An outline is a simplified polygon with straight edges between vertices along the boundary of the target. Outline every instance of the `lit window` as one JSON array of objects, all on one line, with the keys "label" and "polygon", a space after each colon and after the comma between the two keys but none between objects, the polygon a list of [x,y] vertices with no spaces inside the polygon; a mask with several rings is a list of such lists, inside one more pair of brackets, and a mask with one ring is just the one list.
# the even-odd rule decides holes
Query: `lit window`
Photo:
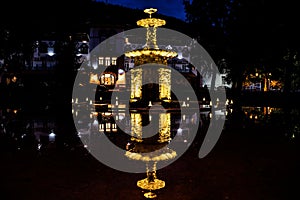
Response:
[{"label": "lit window", "polygon": [[112,65],[116,65],[117,57],[112,57]]},{"label": "lit window", "polygon": [[103,74],[101,77],[101,84],[106,85],[114,85],[115,83],[115,77],[111,74]]},{"label": "lit window", "polygon": [[110,59],[110,57],[105,57],[105,66],[109,66],[111,64]]},{"label": "lit window", "polygon": [[99,57],[99,65],[104,65],[104,58],[103,57]]},{"label": "lit window", "polygon": [[90,81],[89,82],[93,84],[99,84],[99,82],[97,74],[91,74],[90,77]]}]

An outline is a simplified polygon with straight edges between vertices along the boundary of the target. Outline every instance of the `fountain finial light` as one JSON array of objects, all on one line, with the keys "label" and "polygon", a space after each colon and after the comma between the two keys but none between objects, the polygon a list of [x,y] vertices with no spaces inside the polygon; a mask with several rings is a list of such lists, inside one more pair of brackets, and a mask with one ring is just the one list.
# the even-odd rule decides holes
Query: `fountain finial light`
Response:
[{"label": "fountain finial light", "polygon": [[157,12],[157,9],[153,8],[147,8],[149,9],[144,9],[144,12],[150,15],[149,16],[151,19],[151,15],[156,12]]}]

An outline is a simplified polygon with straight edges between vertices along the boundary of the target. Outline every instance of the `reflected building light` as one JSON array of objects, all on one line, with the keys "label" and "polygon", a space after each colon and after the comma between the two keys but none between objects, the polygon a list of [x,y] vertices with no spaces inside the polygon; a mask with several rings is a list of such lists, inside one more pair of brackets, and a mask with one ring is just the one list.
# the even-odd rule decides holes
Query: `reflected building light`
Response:
[{"label": "reflected building light", "polygon": [[98,126],[99,124],[98,120],[96,118],[93,122],[93,126]]},{"label": "reflected building light", "polygon": [[17,77],[15,76],[10,80],[15,83],[17,81]]},{"label": "reflected building light", "polygon": [[99,132],[104,132],[104,124],[102,123],[100,124],[99,125]]},{"label": "reflected building light", "polygon": [[209,116],[210,120],[212,117],[212,113],[210,111]]},{"label": "reflected building light", "polygon": [[112,130],[113,132],[117,132],[117,126],[114,122],[112,125]]},{"label": "reflected building light", "polygon": [[186,115],[182,115],[183,122],[184,121],[186,120]]},{"label": "reflected building light", "polygon": [[98,116],[98,112],[92,112],[93,117],[94,116]]},{"label": "reflected building light", "polygon": [[49,135],[49,142],[54,142],[55,140],[56,135],[53,131],[52,129],[52,131]]},{"label": "reflected building light", "polygon": [[91,99],[89,103],[91,106],[93,103]]},{"label": "reflected building light", "polygon": [[72,114],[74,114],[74,109],[72,109]]},{"label": "reflected building light", "polygon": [[212,106],[212,101],[210,101],[209,105]]},{"label": "reflected building light", "polygon": [[149,121],[152,121],[152,115],[149,115]]},{"label": "reflected building light", "polygon": [[73,97],[71,102],[74,103],[74,100]]},{"label": "reflected building light", "polygon": [[186,107],[186,103],[187,102],[183,101],[182,107]]},{"label": "reflected building light", "polygon": [[112,113],[108,112],[104,112],[102,115],[106,117],[108,117],[112,115]]},{"label": "reflected building light", "polygon": [[108,132],[112,131],[111,130],[111,123],[109,123],[107,122],[105,126],[105,130]]},{"label": "reflected building light", "polygon": [[129,141],[126,145],[126,150],[129,150],[131,143]]},{"label": "reflected building light", "polygon": [[76,105],[78,102],[78,98],[76,98],[75,101]]},{"label": "reflected building light", "polygon": [[76,118],[78,115],[78,111],[76,111],[75,114]]},{"label": "reflected building light", "polygon": [[148,106],[151,107],[152,106],[152,102],[150,100]]},{"label": "reflected building light", "polygon": [[89,98],[87,96],[86,99],[87,103],[89,100]]},{"label": "reflected building light", "polygon": [[50,57],[54,55],[55,55],[54,50],[54,48],[48,48],[48,54]]}]

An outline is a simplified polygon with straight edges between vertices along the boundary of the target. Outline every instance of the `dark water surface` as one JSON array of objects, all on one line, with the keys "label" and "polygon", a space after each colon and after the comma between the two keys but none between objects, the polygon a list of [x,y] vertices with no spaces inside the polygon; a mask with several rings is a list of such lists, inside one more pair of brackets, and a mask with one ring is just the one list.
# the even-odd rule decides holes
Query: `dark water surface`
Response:
[{"label": "dark water surface", "polygon": [[[188,151],[174,163],[157,171],[158,177],[166,182],[166,187],[156,191],[159,199],[203,199],[207,200],[232,199],[238,200],[269,199],[299,199],[298,185],[300,161],[299,156],[299,110],[295,108],[269,107],[251,107],[243,106],[237,117],[234,110],[228,111],[222,134],[214,149],[204,158],[198,158],[198,153],[209,124],[209,114],[205,111],[199,116],[192,115],[182,116],[171,113],[171,130],[173,134],[180,134],[177,141],[189,146]],[[89,121],[90,127],[83,127],[80,131],[76,130],[73,122],[72,107],[34,107],[26,108],[19,106],[11,107],[7,106],[0,109],[0,138],[1,158],[0,173],[1,199],[96,199],[145,199],[143,190],[137,187],[136,182],[146,176],[142,173],[128,173],[115,170],[103,164],[97,160],[88,152],[87,147],[89,136],[93,134],[105,134],[112,138],[118,138],[119,130],[115,128],[114,121],[105,121],[102,132],[93,128],[93,124],[100,128],[101,121],[92,114],[81,120]],[[189,140],[189,129],[193,128],[193,122],[201,124],[194,142]],[[178,132],[177,121],[184,121],[183,128]],[[129,142],[123,138],[118,144],[125,144]],[[122,113],[118,117],[118,121],[124,118]],[[143,119],[150,120],[146,115]],[[84,144],[81,139],[85,140]]]}]

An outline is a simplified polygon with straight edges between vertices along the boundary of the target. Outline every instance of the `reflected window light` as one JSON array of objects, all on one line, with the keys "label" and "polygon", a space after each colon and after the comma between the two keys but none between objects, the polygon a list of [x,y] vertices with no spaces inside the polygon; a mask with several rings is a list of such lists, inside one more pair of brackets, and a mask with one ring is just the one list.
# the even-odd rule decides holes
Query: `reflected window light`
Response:
[{"label": "reflected window light", "polygon": [[117,126],[114,122],[114,124],[112,124],[112,131],[115,132],[117,131]]},{"label": "reflected window light", "polygon": [[97,119],[96,118],[93,122],[94,127],[95,126],[99,126],[97,125],[99,124]]},{"label": "reflected window light", "polygon": [[54,142],[55,140],[56,134],[52,131],[49,135],[49,142]]},{"label": "reflected window light", "polygon": [[104,132],[104,124],[100,124],[99,126],[99,130],[100,132]]},{"label": "reflected window light", "polygon": [[229,100],[227,98],[226,101],[225,105],[228,105],[229,104]]},{"label": "reflected window light", "polygon": [[292,134],[292,137],[290,138],[294,139],[295,138],[295,134]]},{"label": "reflected window light", "polygon": [[15,76],[10,80],[15,83],[17,81],[17,77]]},{"label": "reflected window light", "polygon": [[111,127],[111,124],[110,123],[106,123],[106,128],[105,126],[106,131],[110,132],[111,130],[110,131]]},{"label": "reflected window light", "polygon": [[55,55],[54,50],[54,48],[53,47],[49,47],[48,50],[48,55],[51,56]]}]

